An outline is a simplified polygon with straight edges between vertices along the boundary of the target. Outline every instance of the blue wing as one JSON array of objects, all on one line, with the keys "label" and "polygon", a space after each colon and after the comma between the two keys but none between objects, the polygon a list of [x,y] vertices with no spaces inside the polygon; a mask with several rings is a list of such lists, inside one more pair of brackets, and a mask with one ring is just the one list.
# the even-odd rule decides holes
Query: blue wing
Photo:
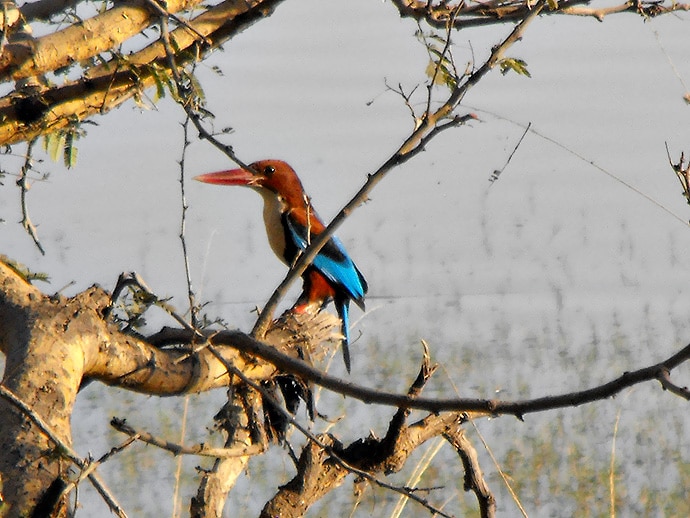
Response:
[{"label": "blue wing", "polygon": [[[335,235],[321,249],[312,263],[339,291],[343,291],[346,299],[354,300],[359,307],[364,309],[364,297],[368,288],[366,281],[361,273],[348,255],[341,241]],[[306,234],[306,228],[298,223],[288,216],[285,220],[291,239],[299,250],[305,250],[308,245]],[[342,300],[337,309],[343,321],[347,321],[347,307],[341,308]]]}]

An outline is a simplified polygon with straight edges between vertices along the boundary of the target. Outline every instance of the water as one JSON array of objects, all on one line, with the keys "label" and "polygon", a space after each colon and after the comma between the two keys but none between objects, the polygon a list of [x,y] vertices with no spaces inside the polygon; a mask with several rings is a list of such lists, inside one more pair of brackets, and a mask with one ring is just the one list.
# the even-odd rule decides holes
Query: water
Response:
[{"label": "water", "polygon": [[[667,357],[689,340],[686,250],[690,247],[690,228],[591,165],[591,160],[688,220],[688,210],[666,158],[665,140],[675,160],[690,140],[683,88],[659,45],[655,31],[682,78],[689,78],[686,14],[644,23],[631,14],[596,21],[543,16],[508,54],[527,60],[532,79],[495,72],[464,100],[482,121],[441,135],[421,155],[389,175],[338,232],[372,287],[367,312],[356,325],[352,381],[389,390],[404,391],[417,372],[423,338],[444,367],[430,384],[427,395],[525,398],[583,389]],[[384,82],[410,90],[424,79],[427,54],[413,36],[416,25],[397,16],[388,3],[358,2],[336,5],[316,1],[285,4],[199,66],[216,129],[235,128],[228,140],[246,161],[279,156],[296,167],[323,218],[331,217],[393,151],[412,127],[408,110]],[[9,176],[0,190],[3,252],[51,275],[50,291],[76,292],[95,282],[111,288],[120,271],[138,270],[153,289],[184,307],[186,299],[179,240],[180,112],[166,99],[148,113],[128,105],[108,115],[79,143],[79,166],[69,173],[47,160],[38,169],[52,173],[47,182],[36,182],[30,193],[31,214],[48,254],[42,258],[18,226],[18,195]],[[617,417],[616,451],[620,515],[683,516],[683,510],[662,508],[688,482],[687,403],[648,383],[600,404],[527,417],[524,425],[511,418],[477,421],[477,426],[511,477],[530,516],[560,516],[591,505],[592,514],[608,514],[608,469]],[[195,288],[202,299],[213,301],[206,310],[245,330],[253,321],[252,308],[264,301],[284,274],[284,267],[271,254],[261,227],[259,197],[249,191],[190,184],[188,235]],[[122,439],[107,424],[113,414],[174,441],[179,435],[182,401],[141,396],[93,385],[81,397],[74,417],[76,450],[98,456]],[[139,444],[102,469],[105,478],[132,517],[170,514],[175,458]],[[251,463],[248,478],[241,480],[227,508],[256,510],[293,472],[288,457],[278,450]],[[348,415],[334,430],[346,442],[366,435],[371,427],[381,436],[391,412],[323,393],[319,408],[331,416]],[[463,494],[458,461],[446,447],[430,471],[429,484],[447,486],[432,498],[457,514],[475,504]],[[509,30],[507,26],[455,35],[457,63],[478,59]],[[188,442],[209,440],[207,428],[224,395],[218,392],[192,398]],[[473,428],[469,430],[490,483],[499,498],[501,517],[518,513]],[[205,143],[189,148],[188,175],[228,167],[227,160]],[[497,183],[489,187],[490,174],[505,165],[528,122],[539,132],[585,157],[585,161],[533,133],[528,135]],[[349,513],[354,501],[349,485],[318,504],[313,516],[327,516],[335,504]],[[105,516],[107,511],[87,486],[80,495],[84,516]],[[393,495],[379,491],[357,511],[361,516],[387,509]],[[196,487],[195,459],[184,459],[183,506]],[[683,386],[689,372],[684,366],[673,377]],[[333,372],[344,373],[337,360]]]}]

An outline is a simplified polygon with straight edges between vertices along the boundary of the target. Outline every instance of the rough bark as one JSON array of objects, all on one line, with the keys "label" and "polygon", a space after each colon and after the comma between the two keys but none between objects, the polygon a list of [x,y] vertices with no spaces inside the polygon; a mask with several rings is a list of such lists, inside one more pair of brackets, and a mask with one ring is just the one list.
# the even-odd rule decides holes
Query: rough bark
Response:
[{"label": "rough bark", "polygon": [[[157,345],[124,333],[102,316],[110,301],[109,293],[95,286],[70,298],[59,295],[47,296],[30,284],[12,267],[0,260],[0,350],[6,355],[6,366],[2,386],[24,405],[0,397],[0,477],[7,516],[27,516],[41,504],[52,510],[52,516],[63,516],[66,506],[59,513],[50,497],[58,494],[69,479],[68,470],[75,463],[61,451],[72,446],[70,419],[79,388],[86,379],[96,379],[108,384],[155,395],[171,395],[203,391],[233,384],[239,386],[241,380],[227,375],[227,366],[232,365],[253,381],[269,380],[276,372],[275,366],[240,351],[255,341],[241,332],[223,332],[214,337],[215,344],[190,354],[178,348],[160,348],[175,335],[177,344],[185,332],[168,333],[164,331],[154,336]],[[317,314],[304,320],[285,323],[274,327],[265,341],[284,353],[298,358],[294,345],[301,341],[302,348],[313,336],[320,340],[336,327],[335,319],[325,320]],[[229,460],[227,465],[236,464],[238,474],[244,463]],[[37,424],[38,420],[53,435],[53,439]],[[316,323],[317,335],[307,332]],[[192,338],[191,330],[185,336]]]},{"label": "rough bark", "polygon": [[[362,479],[381,484],[376,474],[388,475],[400,471],[411,454],[426,441],[436,436],[455,437],[462,435],[460,426],[468,418],[466,413],[449,413],[441,415],[431,415],[409,426],[406,422],[411,410],[400,407],[391,418],[385,438],[370,437],[358,440],[346,447],[330,435],[323,434],[307,443],[303,449],[295,477],[279,489],[277,493],[263,508],[261,518],[281,517],[286,518],[303,516],[312,505],[325,495],[342,484],[349,474],[354,473]],[[425,352],[419,373],[407,392],[410,397],[418,397],[437,367],[430,364],[428,351],[424,343]],[[385,485],[389,488],[404,493],[433,512],[437,511],[423,499],[415,496],[409,489]],[[480,470],[476,475],[481,479]]]},{"label": "rough bark", "polygon": [[[15,43],[10,43],[4,46],[0,55],[0,77],[9,77],[15,80],[36,76],[76,63],[114,48],[157,21],[160,16],[147,0],[130,0],[118,4],[101,14],[42,37],[33,39],[25,39]],[[166,2],[168,12],[173,13],[197,4],[201,0],[170,0]]]},{"label": "rough bark", "polygon": [[[118,55],[104,64],[88,67],[79,79],[48,88],[40,81],[33,81],[30,88],[19,88],[0,99],[0,146],[30,140],[38,136],[66,128],[98,114],[104,113],[162,81],[171,74],[164,44],[159,40],[125,57]],[[170,33],[170,38],[176,53],[177,66],[182,67],[194,62],[258,20],[269,15],[282,0],[226,0],[190,20]],[[0,59],[0,66],[5,73],[0,73],[0,80],[7,81],[11,74],[25,76],[53,70],[72,62],[75,54],[74,43],[89,34],[93,27],[73,26],[68,33],[45,36],[54,40],[47,42],[32,39],[20,41],[10,47]],[[111,37],[109,31],[107,36],[79,51],[79,58],[102,52]],[[127,28],[130,33],[138,26],[147,26],[155,17],[140,6],[136,8],[138,24]],[[193,0],[174,2],[177,8],[190,4]],[[40,62],[35,55],[36,45],[42,49]],[[119,44],[114,39],[111,48]],[[102,22],[92,22],[97,26]]]},{"label": "rough bark", "polygon": [[403,426],[381,439],[371,437],[356,441],[345,447],[330,436],[324,435],[318,437],[321,444],[310,442],[304,447],[295,477],[282,487],[266,505],[260,514],[261,518],[271,518],[277,516],[284,518],[296,518],[304,515],[313,504],[343,483],[348,475],[353,473],[352,468],[372,476],[379,474],[387,475],[399,471],[416,448],[431,438],[443,435],[460,426],[465,417],[457,413],[433,415],[409,426]]}]

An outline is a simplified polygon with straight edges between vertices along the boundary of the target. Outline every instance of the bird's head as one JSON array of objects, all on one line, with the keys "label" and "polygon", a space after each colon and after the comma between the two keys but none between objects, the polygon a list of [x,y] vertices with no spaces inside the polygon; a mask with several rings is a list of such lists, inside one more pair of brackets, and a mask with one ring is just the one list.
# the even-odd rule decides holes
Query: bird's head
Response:
[{"label": "bird's head", "polygon": [[290,165],[280,160],[268,159],[255,162],[249,165],[247,169],[241,168],[204,174],[194,177],[195,180],[206,183],[222,185],[233,185],[248,186],[260,191],[267,190],[282,198],[287,205],[294,207],[303,205],[305,201],[303,187],[297,175]]}]

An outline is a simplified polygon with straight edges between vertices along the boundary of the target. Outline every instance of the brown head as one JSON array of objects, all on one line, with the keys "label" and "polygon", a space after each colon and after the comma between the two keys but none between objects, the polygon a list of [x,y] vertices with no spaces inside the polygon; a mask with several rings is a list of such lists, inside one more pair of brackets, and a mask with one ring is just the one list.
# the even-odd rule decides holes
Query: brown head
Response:
[{"label": "brown head", "polygon": [[259,190],[267,190],[280,197],[289,208],[303,207],[305,203],[305,196],[302,185],[294,170],[285,161],[270,159],[257,161],[249,165],[247,170],[242,168],[198,175],[193,179],[206,183],[222,185],[234,185],[247,186]]}]

